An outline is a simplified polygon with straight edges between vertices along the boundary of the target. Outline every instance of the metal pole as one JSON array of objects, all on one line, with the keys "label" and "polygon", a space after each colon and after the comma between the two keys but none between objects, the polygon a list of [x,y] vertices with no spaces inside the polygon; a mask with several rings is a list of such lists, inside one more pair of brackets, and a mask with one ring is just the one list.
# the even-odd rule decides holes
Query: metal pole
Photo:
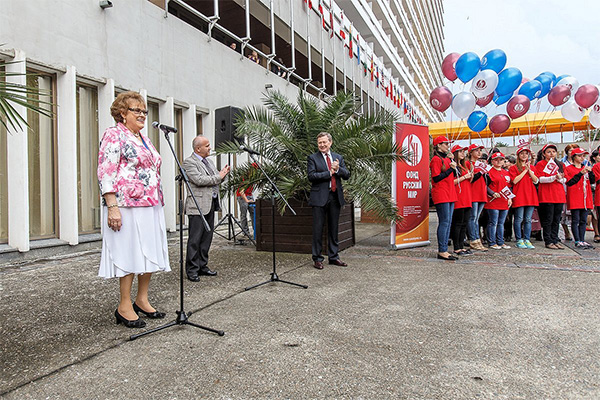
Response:
[{"label": "metal pole", "polygon": [[[291,44],[291,49],[292,67],[292,71],[294,71],[296,67],[295,56],[295,40],[294,19],[294,11],[293,13],[294,7],[294,0],[290,0],[289,2],[290,12],[290,22]],[[289,76],[288,74],[288,78],[289,80]]]},{"label": "metal pole", "polygon": [[275,56],[276,51],[275,48],[275,20],[273,8],[273,0],[270,0],[270,15],[271,35],[271,55]]},{"label": "metal pole", "polygon": [[251,37],[250,34],[250,0],[245,0],[245,14],[246,34],[246,39],[249,41]]}]

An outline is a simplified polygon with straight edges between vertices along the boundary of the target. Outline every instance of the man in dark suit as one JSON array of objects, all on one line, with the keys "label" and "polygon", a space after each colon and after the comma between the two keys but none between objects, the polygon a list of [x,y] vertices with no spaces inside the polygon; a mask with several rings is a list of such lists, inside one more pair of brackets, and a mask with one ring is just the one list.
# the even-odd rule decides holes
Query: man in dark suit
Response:
[{"label": "man in dark suit", "polygon": [[[193,141],[193,153],[183,161],[183,166],[189,179],[191,189],[201,209],[199,211],[192,197],[188,196],[185,202],[185,212],[188,217],[189,223],[186,262],[186,271],[188,279],[195,282],[199,281],[199,275],[213,276],[218,274],[208,268],[208,255],[212,240],[214,223],[214,213],[219,210],[218,186],[230,171],[228,164],[219,172],[213,162],[208,159],[211,150],[209,140],[203,136],[196,136]],[[211,229],[210,232],[206,230],[199,213],[202,212]]]},{"label": "man in dark suit", "polygon": [[338,224],[341,207],[345,204],[342,185],[342,179],[350,178],[350,173],[346,168],[343,158],[340,154],[331,152],[332,136],[326,132],[322,132],[317,137],[317,143],[319,151],[309,156],[307,164],[308,178],[312,185],[310,193],[309,205],[312,206],[313,222],[312,257],[315,269],[323,269],[324,258],[321,253],[322,249],[322,234],[326,216],[328,225],[328,259],[330,264],[346,267],[348,265],[339,259],[338,250]]}]

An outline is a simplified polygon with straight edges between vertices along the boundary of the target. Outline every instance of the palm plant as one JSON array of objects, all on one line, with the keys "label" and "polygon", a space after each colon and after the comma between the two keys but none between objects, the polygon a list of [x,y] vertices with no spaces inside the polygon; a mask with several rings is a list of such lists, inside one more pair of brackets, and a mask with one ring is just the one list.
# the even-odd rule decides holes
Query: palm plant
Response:
[{"label": "palm plant", "polygon": [[51,110],[52,103],[39,99],[50,95],[44,90],[31,85],[24,85],[8,82],[6,78],[16,76],[36,77],[37,74],[6,72],[4,66],[15,62],[0,63],[0,123],[9,131],[22,129],[23,125],[29,126],[25,118],[16,110],[15,105],[22,106],[30,110],[48,117],[52,117],[53,113]]},{"label": "palm plant", "polygon": [[[359,202],[362,208],[373,212],[378,216],[388,221],[398,221],[400,217],[397,209],[391,200],[391,170],[394,161],[405,160],[406,156],[392,140],[394,121],[399,118],[393,113],[384,110],[369,116],[355,114],[360,107],[358,99],[352,93],[340,92],[323,103],[319,100],[300,91],[295,105],[279,91],[269,91],[265,94],[264,105],[247,107],[236,121],[237,136],[246,137],[253,147],[261,153],[263,169],[272,177],[286,199],[307,200],[311,185],[307,176],[307,157],[317,151],[316,138],[319,132],[329,132],[333,138],[332,150],[342,154],[352,176],[344,185],[346,199]],[[269,183],[260,171],[247,162],[240,165],[232,172],[225,189],[245,188],[251,185],[256,189],[269,192]],[[227,142],[217,148],[218,153],[236,153],[240,151],[238,142]],[[284,211],[283,204],[279,204],[280,211]]]}]

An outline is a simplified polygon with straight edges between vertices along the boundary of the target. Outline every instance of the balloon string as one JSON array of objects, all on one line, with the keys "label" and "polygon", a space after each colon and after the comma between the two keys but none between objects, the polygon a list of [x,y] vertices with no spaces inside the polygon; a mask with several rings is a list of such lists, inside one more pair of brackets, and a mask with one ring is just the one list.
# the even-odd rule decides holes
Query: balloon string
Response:
[{"label": "balloon string", "polygon": [[[546,110],[540,121],[543,122],[539,127],[535,135],[537,139],[539,136],[539,134],[542,128],[545,127],[550,118],[552,114],[556,109],[556,107],[550,105]],[[551,107],[552,109],[552,110],[548,116],[547,120],[546,117],[546,116],[550,110]]]}]

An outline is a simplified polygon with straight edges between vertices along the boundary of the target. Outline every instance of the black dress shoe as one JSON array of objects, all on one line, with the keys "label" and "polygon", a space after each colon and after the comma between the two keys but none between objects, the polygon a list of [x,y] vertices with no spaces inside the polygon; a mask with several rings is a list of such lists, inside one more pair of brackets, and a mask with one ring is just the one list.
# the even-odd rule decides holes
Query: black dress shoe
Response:
[{"label": "black dress shoe", "polygon": [[213,271],[207,268],[208,269],[200,270],[198,274],[201,275],[212,276],[216,276],[217,274],[217,272],[215,271]]},{"label": "black dress shoe", "polygon": [[152,312],[147,312],[143,310],[134,302],[133,304],[133,308],[136,313],[139,314],[140,312],[144,314],[149,318],[154,319],[160,319],[165,317],[166,313],[156,311]]},{"label": "black dress shoe", "polygon": [[337,260],[329,260],[329,264],[334,265],[340,266],[342,267],[346,267],[348,264],[344,262],[339,259],[335,259]]},{"label": "black dress shoe", "polygon": [[447,256],[449,257],[444,257],[438,254],[437,257],[438,259],[450,261],[454,261],[458,259],[458,257],[451,255]]},{"label": "black dress shoe", "polygon": [[123,323],[126,327],[131,328],[142,328],[146,326],[146,325],[145,321],[144,321],[139,318],[135,320],[128,320],[119,314],[118,309],[116,309],[115,312],[116,323],[117,325],[121,323]]},{"label": "black dress shoe", "polygon": [[200,280],[199,276],[191,276],[193,277],[188,276],[187,279],[193,282],[199,282]]}]

